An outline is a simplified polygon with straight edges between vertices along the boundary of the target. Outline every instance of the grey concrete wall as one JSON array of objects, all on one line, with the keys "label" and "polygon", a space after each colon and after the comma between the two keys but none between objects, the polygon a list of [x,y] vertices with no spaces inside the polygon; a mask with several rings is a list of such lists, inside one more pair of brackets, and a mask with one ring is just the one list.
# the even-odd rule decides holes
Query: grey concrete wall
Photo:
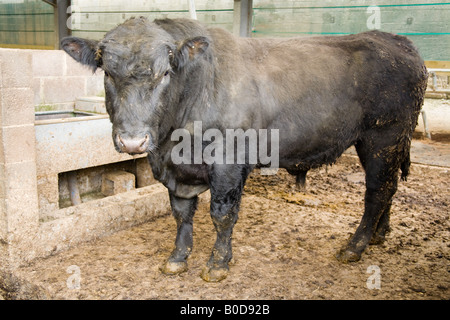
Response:
[{"label": "grey concrete wall", "polygon": [[36,169],[34,141],[34,114],[32,80],[32,57],[30,52],[17,49],[1,49],[0,54],[0,194],[0,264],[4,264],[14,249],[9,244],[20,240],[24,235],[32,233],[38,226],[38,203],[36,189]]},{"label": "grey concrete wall", "polygon": [[95,96],[100,95],[104,92],[103,83],[104,72],[99,68],[93,75],[91,70],[80,64],[75,61],[62,50],[29,50],[32,54],[31,74],[32,78],[32,86],[34,94],[33,101],[34,105],[42,109],[46,109],[51,106],[56,110],[64,110],[73,109],[76,98],[86,96]]},{"label": "grey concrete wall", "polygon": [[31,75],[34,95],[33,100],[34,105],[42,109],[46,109],[51,106],[56,110],[64,110],[73,109],[76,98],[86,96],[95,96],[104,93],[103,84],[103,71],[99,69],[94,73],[89,69],[78,63],[61,50],[29,50],[32,54]]}]

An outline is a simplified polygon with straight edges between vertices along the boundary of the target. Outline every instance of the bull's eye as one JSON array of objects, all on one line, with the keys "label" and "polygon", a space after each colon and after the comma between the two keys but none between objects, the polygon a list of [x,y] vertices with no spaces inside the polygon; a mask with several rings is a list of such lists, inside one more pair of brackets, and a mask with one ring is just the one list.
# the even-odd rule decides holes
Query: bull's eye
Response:
[{"label": "bull's eye", "polygon": [[169,73],[169,71],[166,71],[164,75],[165,76],[167,76]]}]

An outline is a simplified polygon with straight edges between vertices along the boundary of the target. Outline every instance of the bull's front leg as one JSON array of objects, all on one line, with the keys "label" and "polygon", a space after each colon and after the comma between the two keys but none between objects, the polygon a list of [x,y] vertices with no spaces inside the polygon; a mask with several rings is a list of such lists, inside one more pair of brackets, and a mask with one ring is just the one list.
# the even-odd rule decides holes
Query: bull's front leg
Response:
[{"label": "bull's front leg", "polygon": [[238,218],[238,214],[242,193],[246,178],[250,172],[249,166],[241,165],[216,165],[210,177],[211,205],[210,210],[211,217],[217,233],[217,237],[210,258],[201,274],[202,279],[209,282],[217,282],[226,278],[228,274],[229,269],[228,265],[232,257],[232,236],[233,228]]},{"label": "bull's front leg", "polygon": [[175,248],[166,262],[160,269],[164,274],[178,274],[187,271],[187,259],[192,250],[193,244],[193,217],[197,208],[198,198],[197,196],[191,199],[180,198],[169,192],[171,206],[173,215],[177,224],[177,233],[175,243]]}]

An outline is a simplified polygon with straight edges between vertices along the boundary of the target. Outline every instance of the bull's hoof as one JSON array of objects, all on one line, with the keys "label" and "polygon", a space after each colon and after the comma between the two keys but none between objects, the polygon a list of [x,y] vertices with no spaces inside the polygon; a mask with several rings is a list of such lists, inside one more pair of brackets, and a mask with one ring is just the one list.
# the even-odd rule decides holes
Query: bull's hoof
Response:
[{"label": "bull's hoof", "polygon": [[167,261],[164,265],[160,267],[160,271],[165,274],[168,275],[174,275],[179,274],[188,270],[188,266],[186,261],[176,262],[171,261]]},{"label": "bull's hoof", "polygon": [[361,253],[358,253],[349,249],[344,249],[346,248],[342,249],[336,254],[336,256],[337,260],[343,263],[346,263],[355,262],[359,261],[361,257]]},{"label": "bull's hoof", "polygon": [[223,280],[228,276],[228,272],[229,272],[227,268],[211,268],[207,266],[202,270],[201,275],[201,277],[204,281],[209,282],[218,282]]},{"label": "bull's hoof", "polygon": [[385,242],[386,238],[384,235],[379,234],[375,234],[372,238],[370,242],[368,243],[371,245],[379,245]]}]

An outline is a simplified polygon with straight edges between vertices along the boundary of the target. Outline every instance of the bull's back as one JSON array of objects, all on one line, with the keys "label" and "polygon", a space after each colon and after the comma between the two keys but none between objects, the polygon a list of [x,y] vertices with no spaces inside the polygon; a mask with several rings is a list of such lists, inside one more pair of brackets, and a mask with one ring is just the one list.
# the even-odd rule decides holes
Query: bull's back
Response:
[{"label": "bull's back", "polygon": [[362,132],[378,124],[400,119],[412,130],[417,120],[426,79],[422,60],[411,42],[404,37],[376,31],[349,36],[281,39],[239,39],[220,34],[216,41],[218,60],[229,95],[228,112],[235,113],[236,118],[231,117],[230,125],[244,127],[278,129],[280,133],[280,166],[288,166],[293,163],[304,162],[306,167],[332,162],[347,148],[356,142]]},{"label": "bull's back", "polygon": [[[306,101],[317,100],[331,102],[329,98],[338,97],[340,102],[353,99],[362,102],[366,112],[375,109],[379,110],[379,101],[375,97],[382,93],[410,92],[422,86],[427,77],[423,61],[410,40],[405,37],[378,31],[372,31],[353,35],[334,37],[293,38],[289,39],[257,39],[241,40],[240,47],[240,55],[244,64],[243,78],[247,78],[245,74],[251,74],[253,82],[242,82],[239,86],[244,91],[248,91],[249,85],[258,84],[260,92],[267,92],[266,98],[260,101],[264,106],[264,102],[273,102],[288,108],[295,102],[299,102],[297,109]],[[406,97],[399,96],[391,97],[400,103],[408,102]]]}]

